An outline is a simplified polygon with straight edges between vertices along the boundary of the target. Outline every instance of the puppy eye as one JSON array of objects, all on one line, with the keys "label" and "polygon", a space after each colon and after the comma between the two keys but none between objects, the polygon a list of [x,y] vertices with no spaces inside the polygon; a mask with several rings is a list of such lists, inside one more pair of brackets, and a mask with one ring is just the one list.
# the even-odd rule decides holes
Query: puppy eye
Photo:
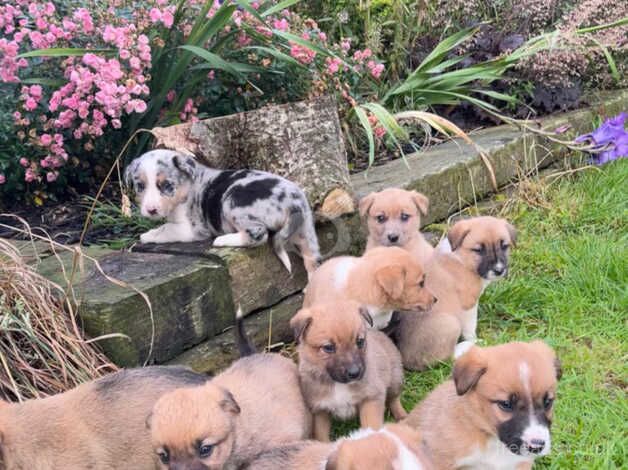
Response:
[{"label": "puppy eye", "polygon": [[504,250],[508,249],[510,245],[506,242],[502,240],[500,243],[501,243],[501,248]]},{"label": "puppy eye", "polygon": [[512,412],[513,410],[513,405],[511,401],[509,400],[505,401],[497,400],[496,403],[500,409],[506,412]]},{"label": "puppy eye", "polygon": [[336,352],[336,348],[334,344],[330,343],[326,343],[328,344],[324,344],[321,349],[326,353],[331,354],[335,353]]},{"label": "puppy eye", "polygon": [[142,182],[137,182],[136,187],[136,192],[143,192],[145,188],[145,184]]},{"label": "puppy eye", "polygon": [[385,215],[379,215],[377,216],[376,217],[376,221],[381,224],[383,223],[387,220]]},{"label": "puppy eye", "polygon": [[400,217],[401,221],[405,222],[409,220],[410,216],[409,214],[403,213],[402,213]]},{"label": "puppy eye", "polygon": [[357,338],[356,342],[356,346],[360,349],[362,349],[365,345],[365,338],[359,337],[361,338]]},{"label": "puppy eye", "polygon": [[478,247],[475,247],[470,250],[476,253],[481,254],[484,252],[484,247],[482,246]]},{"label": "puppy eye", "polygon": [[159,184],[159,190],[165,193],[170,193],[173,191],[174,187],[173,183],[167,180],[165,180]]},{"label": "puppy eye", "polygon": [[554,401],[554,399],[547,394],[546,394],[543,401],[543,405],[545,409],[545,410],[549,410],[552,406]]},{"label": "puppy eye", "polygon": [[204,459],[210,457],[213,452],[213,446],[208,444],[201,444],[198,449],[199,457]]},{"label": "puppy eye", "polygon": [[165,449],[157,451],[157,453],[161,462],[164,464],[168,464],[170,460],[169,452]]}]

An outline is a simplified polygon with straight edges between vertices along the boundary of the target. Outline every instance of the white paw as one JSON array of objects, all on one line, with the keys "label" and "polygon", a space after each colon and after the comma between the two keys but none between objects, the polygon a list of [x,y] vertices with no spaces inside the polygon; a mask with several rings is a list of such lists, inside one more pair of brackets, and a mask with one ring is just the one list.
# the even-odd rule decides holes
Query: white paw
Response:
[{"label": "white paw", "polygon": [[218,247],[242,247],[248,245],[245,235],[242,233],[238,232],[236,233],[232,233],[219,236],[213,240],[213,246]]},{"label": "white paw", "polygon": [[158,229],[153,229],[141,235],[140,236],[140,242],[143,243],[155,243],[159,242],[159,234]]},{"label": "white paw", "polygon": [[475,345],[475,341],[464,341],[459,343],[455,346],[454,355],[453,354],[454,359],[457,359],[466,353],[469,349]]}]

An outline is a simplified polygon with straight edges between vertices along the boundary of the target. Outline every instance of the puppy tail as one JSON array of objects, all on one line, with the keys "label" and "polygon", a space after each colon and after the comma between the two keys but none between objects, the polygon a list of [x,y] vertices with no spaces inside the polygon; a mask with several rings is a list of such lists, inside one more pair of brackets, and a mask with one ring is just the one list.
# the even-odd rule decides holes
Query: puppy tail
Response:
[{"label": "puppy tail", "polygon": [[239,351],[240,357],[248,356],[256,353],[256,349],[248,337],[244,325],[244,316],[242,310],[239,305],[236,315],[235,332],[237,346]]}]

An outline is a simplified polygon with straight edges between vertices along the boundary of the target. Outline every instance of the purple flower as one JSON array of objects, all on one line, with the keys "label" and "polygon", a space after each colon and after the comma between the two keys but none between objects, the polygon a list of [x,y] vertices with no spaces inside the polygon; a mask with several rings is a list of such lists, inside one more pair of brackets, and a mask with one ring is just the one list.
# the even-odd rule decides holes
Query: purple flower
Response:
[{"label": "purple flower", "polygon": [[591,133],[579,136],[574,140],[580,143],[587,142],[592,145],[590,151],[593,155],[593,163],[600,165],[619,158],[628,157],[628,133],[625,128],[624,123],[628,117],[628,113],[622,112],[618,116],[608,119],[597,129]]}]

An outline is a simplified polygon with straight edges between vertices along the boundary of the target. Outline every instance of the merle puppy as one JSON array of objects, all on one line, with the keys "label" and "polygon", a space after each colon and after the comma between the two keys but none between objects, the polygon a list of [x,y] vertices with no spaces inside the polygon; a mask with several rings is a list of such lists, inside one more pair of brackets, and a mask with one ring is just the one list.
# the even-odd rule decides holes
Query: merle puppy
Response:
[{"label": "merle puppy", "polygon": [[125,172],[126,184],[133,187],[143,216],[154,219],[166,218],[168,222],[141,235],[141,243],[189,242],[214,237],[213,247],[241,247],[258,246],[270,240],[278,257],[287,269],[291,272],[291,263],[285,247],[294,245],[299,249],[307,271],[311,273],[317,267],[320,254],[311,211],[305,195],[297,185],[279,176],[265,172],[250,170],[218,170],[209,168],[197,162],[193,158],[175,151],[162,149],[147,152],[131,162]]}]

